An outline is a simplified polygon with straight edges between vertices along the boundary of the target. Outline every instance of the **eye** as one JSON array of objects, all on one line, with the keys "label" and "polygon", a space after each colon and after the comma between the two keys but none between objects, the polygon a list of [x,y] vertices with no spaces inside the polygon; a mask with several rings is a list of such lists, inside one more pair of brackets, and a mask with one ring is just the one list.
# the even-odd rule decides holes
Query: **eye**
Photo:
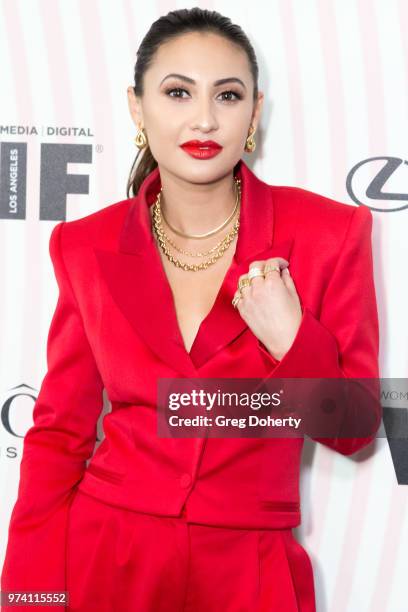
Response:
[{"label": "eye", "polygon": [[[175,87],[177,88],[172,88],[165,90],[165,94],[170,97],[172,98],[176,98],[183,99],[183,96],[179,95],[170,95],[174,92],[180,92],[178,93],[184,92],[188,93],[189,92],[185,89],[180,87]],[[240,100],[242,99],[242,95],[240,93],[230,90],[221,93],[220,96],[231,95],[235,96],[235,99],[231,98],[227,99],[223,98],[225,102],[235,102],[236,100]]]},{"label": "eye", "polygon": [[182,91],[186,92],[186,90],[178,87],[176,88],[167,89],[165,92],[169,97],[174,97],[179,98],[182,96],[171,96],[170,94],[173,92],[182,92]]},{"label": "eye", "polygon": [[[221,92],[223,93],[219,95],[233,94],[231,95],[236,96],[236,99],[241,100],[242,98],[241,94],[237,92],[230,90],[232,91]],[[229,101],[233,102],[235,100],[231,99],[225,100],[229,102]]]}]

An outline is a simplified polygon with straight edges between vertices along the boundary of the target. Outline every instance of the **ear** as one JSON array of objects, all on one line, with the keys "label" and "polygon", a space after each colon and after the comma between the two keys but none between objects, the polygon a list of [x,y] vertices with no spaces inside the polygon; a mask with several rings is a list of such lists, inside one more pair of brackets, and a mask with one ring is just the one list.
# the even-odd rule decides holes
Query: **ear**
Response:
[{"label": "ear", "polygon": [[143,124],[143,115],[142,111],[140,98],[135,95],[134,88],[130,85],[127,89],[128,105],[131,116],[133,121],[138,128]]},{"label": "ear", "polygon": [[260,91],[259,93],[258,91],[258,98],[254,105],[253,113],[252,116],[251,123],[254,127],[256,131],[257,129],[260,118],[264,100],[264,93]]}]

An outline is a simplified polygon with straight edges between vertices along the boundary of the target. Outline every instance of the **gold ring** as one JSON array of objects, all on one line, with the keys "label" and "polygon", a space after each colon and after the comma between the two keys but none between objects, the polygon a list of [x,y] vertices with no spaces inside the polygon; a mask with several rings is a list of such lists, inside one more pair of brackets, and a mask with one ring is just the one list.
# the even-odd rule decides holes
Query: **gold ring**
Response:
[{"label": "gold ring", "polygon": [[254,267],[250,268],[247,274],[247,277],[250,279],[260,276],[264,277],[264,272],[261,268],[257,267]]},{"label": "gold ring", "polygon": [[239,290],[241,290],[245,287],[250,285],[250,280],[246,275],[245,277],[239,280],[238,286]]},{"label": "gold ring", "polygon": [[238,303],[241,298],[241,295],[240,295],[233,297],[232,304],[235,309]]},{"label": "gold ring", "polygon": [[265,268],[264,269],[264,275],[272,271],[276,271],[280,272],[281,271],[279,266],[273,266],[266,264]]}]

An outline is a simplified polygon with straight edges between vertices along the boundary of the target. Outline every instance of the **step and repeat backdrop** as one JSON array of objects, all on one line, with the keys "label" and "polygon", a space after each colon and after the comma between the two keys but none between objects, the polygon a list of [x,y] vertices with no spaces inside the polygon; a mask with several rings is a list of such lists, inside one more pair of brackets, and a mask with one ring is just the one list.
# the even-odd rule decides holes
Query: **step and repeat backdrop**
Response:
[{"label": "step and repeat backdrop", "polygon": [[[32,423],[33,406],[46,370],[46,338],[58,293],[48,250],[50,232],[58,221],[76,219],[125,198],[127,177],[135,155],[135,127],[128,112],[126,88],[132,84],[137,47],[153,21],[170,10],[198,6],[219,11],[243,27],[256,49],[260,71],[259,88],[266,94],[255,154],[243,157],[259,177],[272,184],[301,186],[352,206],[367,205],[373,212],[372,236],[380,328],[380,376],[391,381],[382,399],[385,415],[391,419],[395,408],[407,410],[408,340],[407,326],[408,136],[408,3],[404,0],[297,0],[188,2],[117,0],[0,0],[0,288],[0,488],[0,565],[3,561],[9,517],[16,497],[24,435]],[[402,612],[407,610],[408,524],[408,440],[387,438],[386,431],[371,446],[348,458],[306,439],[303,456],[301,481],[302,523],[294,533],[309,554],[314,568],[317,608],[320,612]],[[108,397],[98,425],[98,444],[103,436],[101,420],[110,407]]]}]

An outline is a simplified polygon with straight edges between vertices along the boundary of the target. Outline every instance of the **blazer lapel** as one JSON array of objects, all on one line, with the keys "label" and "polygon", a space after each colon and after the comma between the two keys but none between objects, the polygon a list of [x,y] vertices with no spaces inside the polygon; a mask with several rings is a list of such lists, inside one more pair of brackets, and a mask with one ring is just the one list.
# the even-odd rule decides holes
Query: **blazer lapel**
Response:
[{"label": "blazer lapel", "polygon": [[232,300],[237,288],[239,277],[248,272],[251,261],[264,260],[272,257],[279,256],[289,260],[292,240],[288,240],[277,245],[253,254],[249,257],[238,262],[235,257],[227,273],[213,306],[206,318],[202,321],[190,352],[191,358],[197,368],[201,367],[217,352],[221,350],[249,328],[237,309],[232,306]]},{"label": "blazer lapel", "polygon": [[[153,247],[149,254],[139,254],[117,253],[95,249],[101,272],[110,292],[118,307],[140,337],[159,358],[188,378],[196,375],[194,365],[179,336],[179,330],[171,291],[160,263],[156,263]],[[124,342],[128,342],[131,348],[131,340],[124,337]]]},{"label": "blazer lapel", "polygon": [[289,260],[293,239],[289,238],[277,245],[273,245],[273,208],[272,189],[254,175],[241,159],[234,174],[241,178],[242,191],[239,233],[235,253],[212,308],[200,325],[190,352],[186,351],[178,323],[172,291],[163,267],[151,228],[149,206],[154,202],[161,185],[159,169],[154,169],[144,180],[136,197],[132,199],[121,229],[117,251],[94,248],[101,273],[116,304],[140,337],[159,358],[186,377],[194,377],[198,375],[197,369],[204,365],[213,355],[230,343],[249,327],[232,305],[231,301],[237,287],[239,276],[247,272],[251,261],[268,259],[277,255]]}]

